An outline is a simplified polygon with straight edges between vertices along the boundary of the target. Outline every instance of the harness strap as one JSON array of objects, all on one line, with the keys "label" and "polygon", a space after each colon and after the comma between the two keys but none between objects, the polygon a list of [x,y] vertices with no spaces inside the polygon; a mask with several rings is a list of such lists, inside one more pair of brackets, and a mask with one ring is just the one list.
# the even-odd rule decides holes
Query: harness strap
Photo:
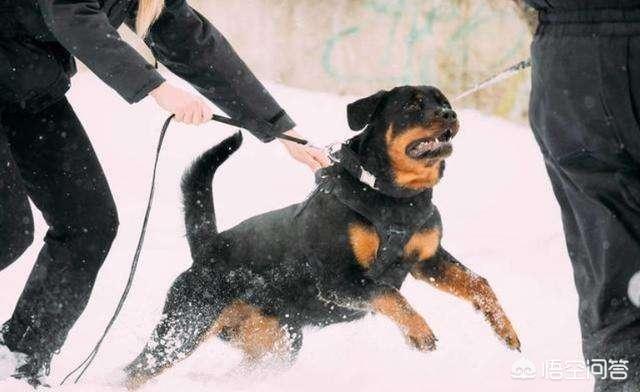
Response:
[{"label": "harness strap", "polygon": [[381,241],[376,260],[366,272],[366,275],[373,279],[379,280],[392,265],[402,258],[405,246],[409,240],[412,231],[407,227],[393,227],[395,226],[380,227],[376,224],[376,228],[381,235]]},{"label": "harness strap", "polygon": [[430,203],[431,196],[430,191],[412,198],[392,198],[374,189],[364,187],[346,171],[341,161],[339,164],[324,169],[317,173],[316,178],[318,186],[302,204],[296,214],[301,213],[311,200],[320,194],[330,194],[348,208],[364,218],[374,226],[380,238],[380,244],[375,261],[365,273],[367,277],[380,282],[394,279],[388,274],[392,267],[402,261],[405,246],[413,233],[421,228],[435,214],[435,207]]}]

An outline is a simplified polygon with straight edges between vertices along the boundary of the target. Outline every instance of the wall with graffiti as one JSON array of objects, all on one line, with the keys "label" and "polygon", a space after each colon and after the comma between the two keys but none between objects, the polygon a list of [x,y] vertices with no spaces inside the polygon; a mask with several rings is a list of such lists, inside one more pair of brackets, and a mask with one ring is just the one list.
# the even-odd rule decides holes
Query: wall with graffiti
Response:
[{"label": "wall with graffiti", "polygon": [[[240,53],[259,75],[291,86],[351,95],[361,95],[402,84],[436,84],[451,97],[498,71],[527,57],[531,38],[526,26],[507,1],[493,0],[248,0],[231,2],[227,0],[192,0],[193,5],[206,14],[218,28],[224,32]],[[465,99],[460,105],[477,108],[508,118],[521,120],[525,118],[529,90],[528,73],[523,73],[488,90]]]}]

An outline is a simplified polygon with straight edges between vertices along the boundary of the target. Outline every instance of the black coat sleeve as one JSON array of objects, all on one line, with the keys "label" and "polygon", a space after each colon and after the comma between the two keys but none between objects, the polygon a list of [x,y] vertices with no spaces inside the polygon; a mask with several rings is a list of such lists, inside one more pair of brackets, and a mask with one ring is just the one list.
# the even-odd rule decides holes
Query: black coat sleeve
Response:
[{"label": "black coat sleeve", "polygon": [[[275,136],[293,128],[295,124],[240,58],[222,34],[216,29],[200,14],[189,6],[185,0],[167,0],[165,9],[151,28],[145,41],[159,61],[166,66],[174,73],[188,82],[229,116],[246,124],[246,128],[261,140],[267,142],[273,140]],[[134,24],[135,14],[126,22],[130,27]]]},{"label": "black coat sleeve", "polygon": [[111,25],[106,14],[102,11],[99,0],[38,0],[45,22],[52,33],[67,50],[85,64],[99,77],[130,103],[137,102],[162,83],[164,79],[136,50],[122,40],[115,28]]}]

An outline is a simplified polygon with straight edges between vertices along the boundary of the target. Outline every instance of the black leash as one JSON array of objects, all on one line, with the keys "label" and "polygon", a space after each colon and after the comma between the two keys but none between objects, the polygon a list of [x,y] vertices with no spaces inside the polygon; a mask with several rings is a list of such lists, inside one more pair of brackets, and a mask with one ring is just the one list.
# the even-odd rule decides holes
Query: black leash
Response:
[{"label": "black leash", "polygon": [[[160,133],[154,160],[151,185],[146,210],[138,242],[125,288],[121,296],[115,311],[100,338],[88,356],[75,368],[66,375],[59,385],[64,385],[66,381],[79,371],[79,373],[73,383],[77,383],[91,365],[108,333],[111,329],[123,307],[127,297],[131,289],[134,277],[138,267],[139,259],[146,234],[149,219],[154,197],[158,164],[161,150],[164,142],[165,136],[174,115],[171,115],[165,120]],[[210,120],[242,128],[246,128],[241,121],[214,114]],[[306,140],[287,135],[279,134],[278,138],[295,142],[302,145],[309,144]]]},{"label": "black leash", "polygon": [[[227,117],[214,114],[210,120],[245,129],[251,129],[251,127],[247,125],[247,123],[243,121],[234,119]],[[308,141],[304,139],[299,138],[284,134],[280,134],[275,137],[281,139],[291,141],[303,145],[307,145]],[[266,122],[262,123],[266,124]],[[270,126],[270,124],[266,125]]]},{"label": "black leash", "polygon": [[74,374],[79,371],[79,375],[75,378],[74,383],[78,382],[96,357],[100,347],[109,331],[115,322],[119,314],[130,291],[135,273],[137,269],[140,254],[145,237],[154,196],[157,170],[160,154],[168,127],[174,116],[170,115],[165,121],[160,134],[155,157],[150,191],[147,206],[137,247],[133,259],[132,264],[127,283],[115,311],[103,333],[94,348],[86,358],[74,369],[65,376],[60,385],[62,385]]}]

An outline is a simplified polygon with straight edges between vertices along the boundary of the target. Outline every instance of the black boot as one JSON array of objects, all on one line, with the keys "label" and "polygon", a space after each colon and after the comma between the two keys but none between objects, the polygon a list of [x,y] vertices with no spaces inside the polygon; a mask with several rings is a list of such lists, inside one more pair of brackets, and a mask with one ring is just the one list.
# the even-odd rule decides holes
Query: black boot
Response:
[{"label": "black boot", "polygon": [[46,376],[48,376],[50,371],[51,354],[34,354],[32,355],[28,355],[25,363],[17,368],[12,376],[17,379],[23,380],[35,388],[42,387],[50,387],[45,381]]}]

